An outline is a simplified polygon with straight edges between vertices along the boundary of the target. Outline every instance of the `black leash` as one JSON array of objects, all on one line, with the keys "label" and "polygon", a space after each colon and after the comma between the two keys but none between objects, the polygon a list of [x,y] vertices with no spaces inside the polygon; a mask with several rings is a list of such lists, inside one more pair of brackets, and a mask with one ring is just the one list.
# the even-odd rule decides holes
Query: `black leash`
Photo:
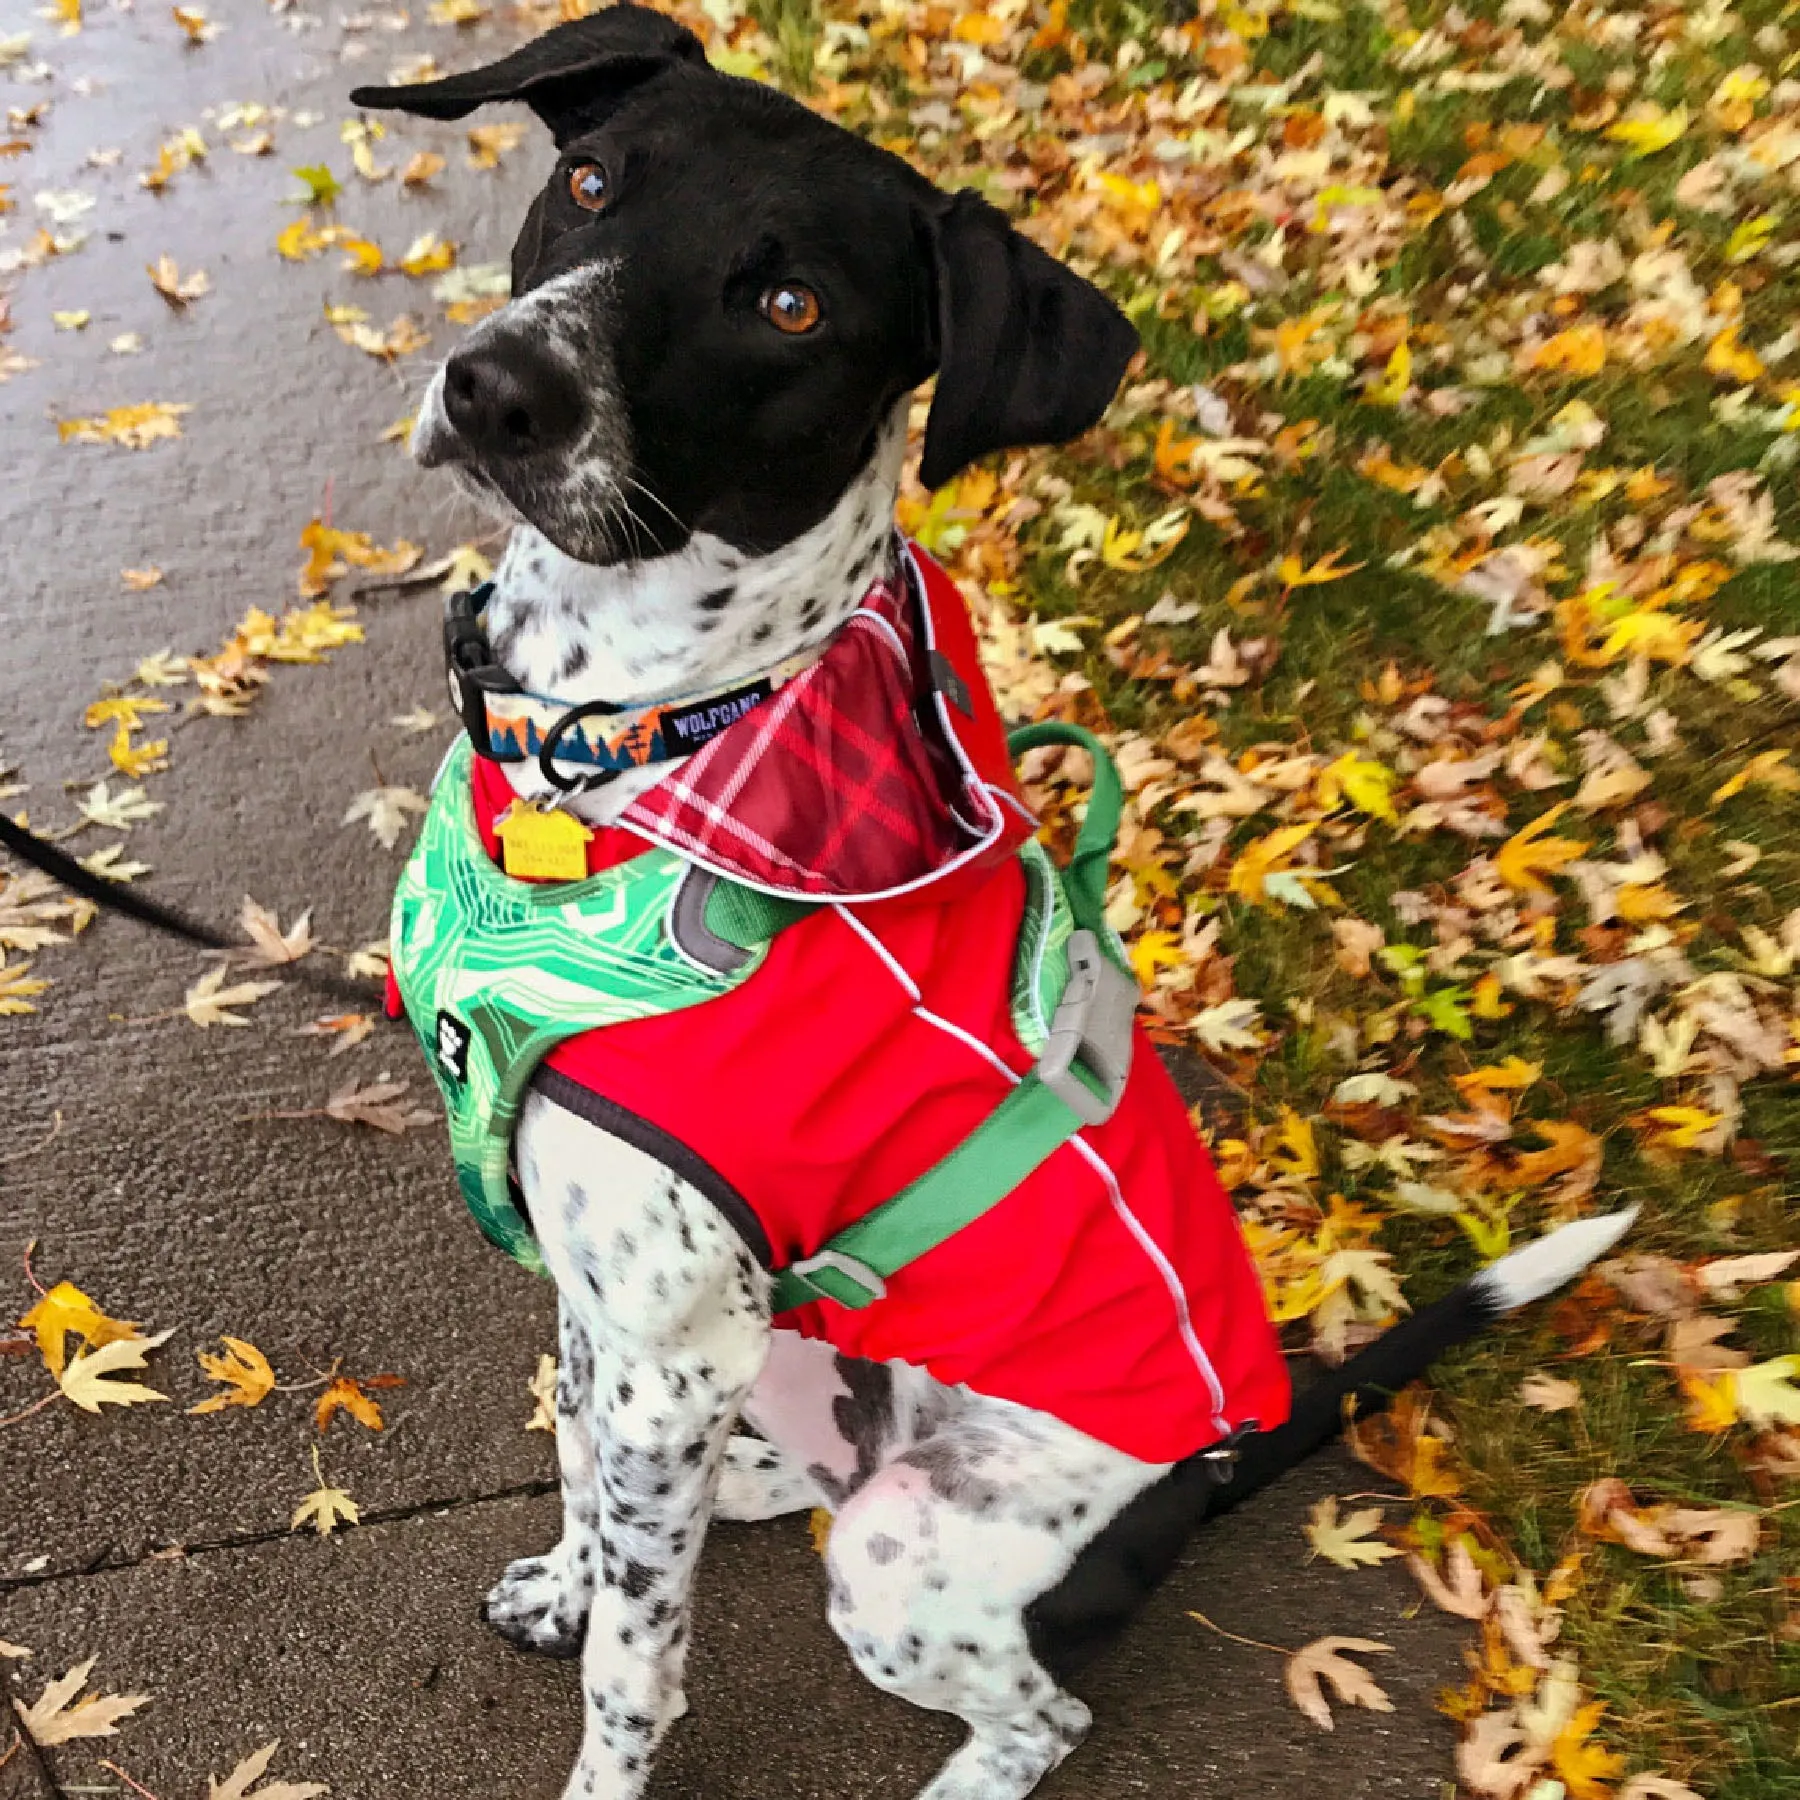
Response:
[{"label": "black leash", "polygon": [[[23,827],[0,811],[0,845],[74,894],[104,910],[120,913],[164,934],[210,950],[241,951],[245,946],[207,925],[96,874],[49,841]],[[307,968],[296,962],[279,966],[297,982],[365,1008],[378,992],[368,983]]]}]

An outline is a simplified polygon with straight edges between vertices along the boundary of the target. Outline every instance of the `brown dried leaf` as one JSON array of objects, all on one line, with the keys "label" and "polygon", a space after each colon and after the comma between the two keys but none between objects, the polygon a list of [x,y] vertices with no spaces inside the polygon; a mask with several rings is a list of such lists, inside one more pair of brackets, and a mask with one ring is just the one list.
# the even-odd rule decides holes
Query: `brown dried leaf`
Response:
[{"label": "brown dried leaf", "polygon": [[1408,1557],[1408,1567],[1425,1593],[1440,1610],[1471,1620],[1485,1618],[1491,1606],[1484,1579],[1471,1553],[1466,1537],[1459,1536],[1449,1549],[1443,1577],[1422,1557],[1415,1555]]},{"label": "brown dried leaf", "polygon": [[1306,1717],[1325,1731],[1334,1730],[1334,1719],[1320,1684],[1328,1683],[1341,1702],[1380,1712],[1394,1711],[1391,1700],[1366,1669],[1348,1659],[1347,1652],[1372,1654],[1390,1651],[1390,1646],[1374,1640],[1329,1635],[1301,1647],[1286,1660],[1285,1681],[1290,1698]]}]

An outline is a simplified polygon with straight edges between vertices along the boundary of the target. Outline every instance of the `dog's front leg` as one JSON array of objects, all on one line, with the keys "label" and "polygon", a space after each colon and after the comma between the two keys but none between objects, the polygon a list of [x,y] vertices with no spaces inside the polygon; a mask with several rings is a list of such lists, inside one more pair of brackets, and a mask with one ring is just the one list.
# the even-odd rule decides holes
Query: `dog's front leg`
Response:
[{"label": "dog's front leg", "polygon": [[730,1431],[767,1354],[770,1333],[766,1276],[710,1201],[652,1158],[535,1096],[523,1111],[517,1142],[532,1216],[563,1299],[595,1353],[588,1419],[599,1470],[594,1509],[599,1565],[583,1654],[584,1731],[580,1758],[569,1784],[566,1800],[637,1800],[661,1735],[680,1713],[691,1587]]}]

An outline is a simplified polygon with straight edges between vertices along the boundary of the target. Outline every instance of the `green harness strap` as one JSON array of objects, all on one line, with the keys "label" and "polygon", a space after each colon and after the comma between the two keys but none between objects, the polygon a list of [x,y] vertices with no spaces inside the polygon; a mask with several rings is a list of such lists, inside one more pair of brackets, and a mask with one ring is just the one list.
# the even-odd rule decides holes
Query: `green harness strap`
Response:
[{"label": "green harness strap", "polygon": [[1020,728],[1008,736],[1012,755],[1042,744],[1065,744],[1088,750],[1094,765],[1094,785],[1069,866],[1060,877],[1077,928],[1068,941],[1069,978],[1037,1065],[969,1136],[906,1187],[809,1256],[776,1273],[772,1304],[777,1313],[823,1297],[850,1308],[863,1308],[886,1294],[886,1280],[989,1212],[1085,1125],[1102,1124],[1117,1106],[1129,1074],[1138,984],[1104,915],[1108,868],[1122,810],[1122,789],[1115,767],[1097,737],[1077,725],[1049,722]]}]

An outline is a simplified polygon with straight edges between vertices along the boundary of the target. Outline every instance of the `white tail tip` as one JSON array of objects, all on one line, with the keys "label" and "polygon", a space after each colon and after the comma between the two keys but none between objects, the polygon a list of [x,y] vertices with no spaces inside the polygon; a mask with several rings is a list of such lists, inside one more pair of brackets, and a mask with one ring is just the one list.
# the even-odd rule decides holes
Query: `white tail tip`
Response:
[{"label": "white tail tip", "polygon": [[1473,1287],[1500,1312],[1511,1312],[1555,1291],[1608,1251],[1624,1237],[1639,1213],[1635,1205],[1618,1212],[1581,1220],[1559,1227],[1533,1242],[1500,1258],[1474,1278]]}]

